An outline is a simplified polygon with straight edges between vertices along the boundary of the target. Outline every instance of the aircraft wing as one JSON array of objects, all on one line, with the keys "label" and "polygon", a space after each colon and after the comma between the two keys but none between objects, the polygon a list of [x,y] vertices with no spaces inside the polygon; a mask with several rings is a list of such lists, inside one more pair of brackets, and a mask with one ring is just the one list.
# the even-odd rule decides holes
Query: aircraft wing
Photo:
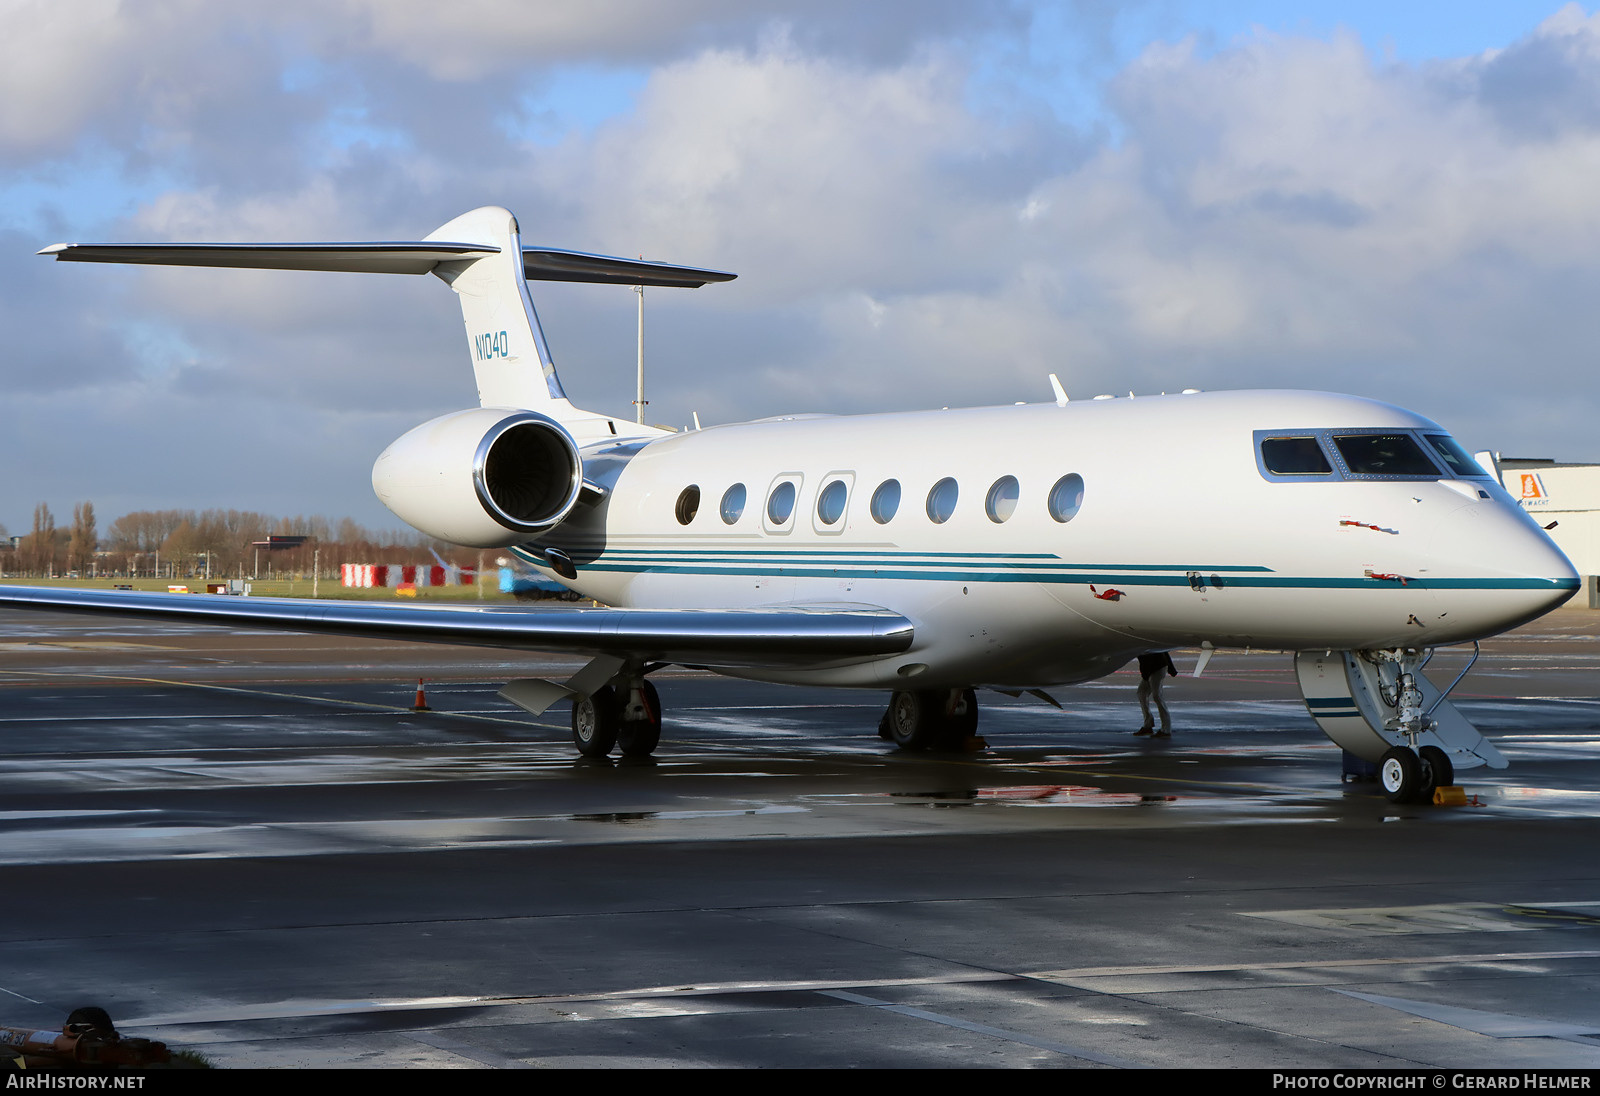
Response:
[{"label": "aircraft wing", "polygon": [[891,610],[865,605],[798,605],[743,609],[598,609],[452,604],[400,606],[367,602],[70,589],[0,585],[0,608],[79,612],[184,622],[588,655],[613,655],[655,661],[734,668],[815,664],[897,653],[908,649],[914,637],[912,622]]}]

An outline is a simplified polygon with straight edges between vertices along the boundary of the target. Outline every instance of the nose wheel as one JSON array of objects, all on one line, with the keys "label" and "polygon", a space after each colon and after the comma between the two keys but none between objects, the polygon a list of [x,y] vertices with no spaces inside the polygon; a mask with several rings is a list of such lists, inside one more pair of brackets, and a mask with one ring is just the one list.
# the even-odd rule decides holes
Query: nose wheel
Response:
[{"label": "nose wheel", "polygon": [[1379,780],[1387,798],[1394,803],[1419,803],[1429,801],[1437,787],[1453,784],[1453,765],[1445,752],[1436,746],[1426,745],[1416,751],[1404,746],[1392,748],[1385,753],[1379,764]]}]

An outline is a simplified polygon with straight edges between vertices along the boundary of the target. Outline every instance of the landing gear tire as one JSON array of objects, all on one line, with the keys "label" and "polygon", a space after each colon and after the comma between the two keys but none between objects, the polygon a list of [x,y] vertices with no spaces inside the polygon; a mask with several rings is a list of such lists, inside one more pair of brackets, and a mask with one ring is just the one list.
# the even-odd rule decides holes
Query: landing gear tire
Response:
[{"label": "landing gear tire", "polygon": [[964,710],[961,714],[946,716],[944,732],[940,746],[950,749],[958,749],[977,733],[978,721],[978,705],[975,690],[969,688],[962,691],[961,698]]},{"label": "landing gear tire", "polygon": [[978,708],[975,690],[968,688],[961,692],[962,711],[955,715],[949,714],[950,690],[903,691],[894,693],[879,729],[880,736],[891,740],[902,749],[913,750],[934,749],[939,750],[959,748],[976,734],[978,719]]},{"label": "landing gear tire", "polygon": [[1379,780],[1387,798],[1393,803],[1409,803],[1419,801],[1428,782],[1419,756],[1407,747],[1393,747],[1385,753],[1379,764]]},{"label": "landing gear tire", "polygon": [[944,693],[937,691],[897,691],[892,695],[887,716],[890,739],[900,748],[907,750],[924,750],[938,745],[945,727],[944,706]]},{"label": "landing gear tire", "polygon": [[658,746],[661,732],[661,708],[657,691],[651,682],[645,681],[642,687],[645,704],[649,714],[646,719],[621,721],[616,740],[624,757],[643,757],[651,755]]},{"label": "landing gear tire", "polygon": [[605,685],[591,696],[577,698],[573,701],[571,720],[573,742],[582,756],[594,759],[605,759],[616,744],[621,724],[621,704],[614,689]]},{"label": "landing gear tire", "polygon": [[1429,777],[1427,794],[1431,795],[1434,789],[1442,786],[1447,787],[1454,784],[1453,764],[1445,751],[1436,746],[1426,745],[1418,750],[1421,760],[1429,771]]}]

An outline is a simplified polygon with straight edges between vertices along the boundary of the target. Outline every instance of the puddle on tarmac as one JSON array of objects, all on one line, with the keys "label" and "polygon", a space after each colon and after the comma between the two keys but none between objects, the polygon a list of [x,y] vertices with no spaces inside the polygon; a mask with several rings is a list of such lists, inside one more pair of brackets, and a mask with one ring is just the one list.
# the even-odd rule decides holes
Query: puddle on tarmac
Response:
[{"label": "puddle on tarmac", "polygon": [[569,816],[573,821],[601,822],[627,825],[643,821],[656,821],[685,820],[709,818],[726,818],[782,814],[809,813],[811,808],[798,806],[765,805],[757,808],[631,812],[619,812],[592,814],[576,814]]},{"label": "puddle on tarmac", "polygon": [[898,804],[942,808],[965,807],[991,803],[1019,806],[1149,806],[1177,802],[1178,796],[1108,791],[1098,787],[1075,785],[1008,785],[998,787],[920,792],[891,792],[886,795]]},{"label": "puddle on tarmac", "polygon": [[0,811],[0,823],[54,819],[72,819],[98,817],[115,817],[139,814],[152,815],[162,813],[154,809],[47,809],[26,811]]},{"label": "puddle on tarmac", "polygon": [[1461,780],[1473,805],[1586,817],[1593,817],[1600,806],[1600,791],[1585,789],[1534,787],[1512,784],[1498,785],[1485,785]]}]

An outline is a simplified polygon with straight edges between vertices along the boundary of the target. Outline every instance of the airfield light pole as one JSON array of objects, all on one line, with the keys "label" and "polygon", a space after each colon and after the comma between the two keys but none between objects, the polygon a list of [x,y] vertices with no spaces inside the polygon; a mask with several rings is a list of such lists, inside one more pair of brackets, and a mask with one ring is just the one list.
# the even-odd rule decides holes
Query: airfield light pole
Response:
[{"label": "airfield light pole", "polygon": [[644,315],[643,284],[632,287],[638,296],[637,347],[637,379],[635,404],[636,408],[636,421],[639,425],[644,423],[644,410],[647,402],[644,398],[644,342],[643,329]]}]

